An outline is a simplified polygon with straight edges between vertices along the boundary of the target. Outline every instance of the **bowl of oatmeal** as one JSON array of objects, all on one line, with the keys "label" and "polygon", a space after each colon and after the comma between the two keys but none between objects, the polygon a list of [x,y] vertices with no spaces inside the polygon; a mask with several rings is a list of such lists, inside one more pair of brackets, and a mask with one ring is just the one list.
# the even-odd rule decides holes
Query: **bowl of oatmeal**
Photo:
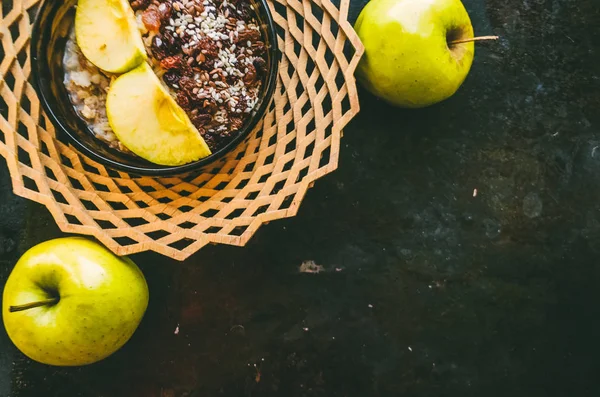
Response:
[{"label": "bowl of oatmeal", "polygon": [[139,175],[162,176],[186,173],[203,167],[215,161],[234,148],[247,137],[263,116],[272,97],[276,82],[278,66],[278,53],[275,27],[266,0],[255,1],[239,0],[133,0],[128,3],[135,14],[137,24],[147,55],[146,61],[164,88],[185,113],[212,153],[198,160],[178,165],[161,165],[142,158],[116,136],[107,114],[107,97],[112,84],[119,78],[119,74],[106,72],[87,59],[77,42],[74,27],[76,0],[68,0],[64,2],[45,1],[34,23],[31,47],[34,85],[44,109],[55,126],[59,139],[66,139],[85,155],[108,167]]}]

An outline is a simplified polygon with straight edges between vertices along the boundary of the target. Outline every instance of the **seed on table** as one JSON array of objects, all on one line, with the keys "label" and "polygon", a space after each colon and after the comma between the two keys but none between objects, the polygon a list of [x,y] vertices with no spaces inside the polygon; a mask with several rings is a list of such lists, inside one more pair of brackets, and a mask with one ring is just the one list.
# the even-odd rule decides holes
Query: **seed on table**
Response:
[{"label": "seed on table", "polygon": [[199,54],[196,58],[196,61],[199,63],[201,63],[205,61],[205,58],[203,54]]},{"label": "seed on table", "polygon": [[173,8],[177,11],[181,11],[181,8],[178,2],[174,2],[173,4]]},{"label": "seed on table", "polygon": [[199,89],[198,87],[194,87],[192,91],[194,93],[192,94],[197,94],[199,90]]},{"label": "seed on table", "polygon": [[194,58],[193,57],[189,57],[187,60],[187,64],[190,65],[194,62]]}]

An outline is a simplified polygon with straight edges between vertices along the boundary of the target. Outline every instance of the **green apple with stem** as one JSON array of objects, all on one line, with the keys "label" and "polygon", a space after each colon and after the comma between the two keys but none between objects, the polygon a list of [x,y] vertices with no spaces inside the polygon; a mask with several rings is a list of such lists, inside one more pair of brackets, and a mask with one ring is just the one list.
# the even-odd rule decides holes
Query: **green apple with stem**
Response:
[{"label": "green apple with stem", "polygon": [[453,95],[462,84],[469,72],[474,56],[474,41],[497,38],[493,36],[475,37],[468,13],[460,0],[372,0],[364,8],[356,21],[355,28],[365,48],[365,53],[357,68],[357,79],[368,91],[390,103],[399,107],[416,108],[428,106],[444,100]]},{"label": "green apple with stem", "polygon": [[147,308],[149,296],[147,284],[141,271],[129,258],[116,256],[102,245],[82,237],[68,237],[46,241],[30,249],[20,258],[9,276],[3,292],[2,311],[3,321],[8,335],[17,348],[34,361],[57,366],[76,366],[90,364],[106,358],[124,345],[136,330]]}]

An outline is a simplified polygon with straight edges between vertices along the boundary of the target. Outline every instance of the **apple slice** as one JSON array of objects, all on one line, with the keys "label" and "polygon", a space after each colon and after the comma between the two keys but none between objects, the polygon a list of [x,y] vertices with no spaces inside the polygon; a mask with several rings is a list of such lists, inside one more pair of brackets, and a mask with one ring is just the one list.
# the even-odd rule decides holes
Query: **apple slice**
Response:
[{"label": "apple slice", "polygon": [[137,155],[153,163],[171,166],[182,165],[205,157],[211,154],[210,149],[183,109],[176,102],[163,86],[148,64],[145,62],[134,70],[122,75],[113,82],[109,90],[106,105],[109,122],[117,138],[131,151]]},{"label": "apple slice", "polygon": [[85,57],[100,69],[112,73],[124,73],[136,67],[146,60],[147,56],[141,35],[138,29],[134,13],[127,0],[78,0],[75,21],[75,27],[76,41]]}]

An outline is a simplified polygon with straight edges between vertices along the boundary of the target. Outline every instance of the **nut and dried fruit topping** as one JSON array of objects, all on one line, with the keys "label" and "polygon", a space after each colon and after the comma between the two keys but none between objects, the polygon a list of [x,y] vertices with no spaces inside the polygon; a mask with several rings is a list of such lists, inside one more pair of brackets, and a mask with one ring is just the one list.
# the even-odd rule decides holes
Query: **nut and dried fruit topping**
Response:
[{"label": "nut and dried fruit topping", "polygon": [[260,90],[267,73],[266,48],[251,2],[239,0],[133,0],[130,5],[139,13],[148,33],[148,51],[156,66],[163,70],[162,79],[171,90],[179,105],[185,110],[212,150],[217,150],[227,144],[240,130],[250,116],[259,98]]}]

